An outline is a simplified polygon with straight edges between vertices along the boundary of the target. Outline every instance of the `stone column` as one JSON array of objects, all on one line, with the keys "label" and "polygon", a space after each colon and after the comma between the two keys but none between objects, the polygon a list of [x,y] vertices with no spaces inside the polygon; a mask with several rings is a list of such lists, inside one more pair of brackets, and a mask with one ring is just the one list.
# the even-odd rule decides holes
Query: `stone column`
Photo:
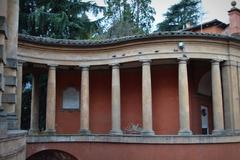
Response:
[{"label": "stone column", "polygon": [[19,0],[8,0],[7,3],[7,31],[8,38],[6,42],[6,64],[4,70],[5,84],[5,90],[3,94],[2,99],[3,105],[8,115],[7,120],[8,118],[8,129],[13,130],[17,129],[18,128],[17,124],[16,107],[16,81],[17,61],[17,54],[18,36],[19,6]]},{"label": "stone column", "polygon": [[46,116],[46,132],[49,133],[54,133],[56,131],[55,128],[55,124],[56,100],[56,66],[52,65],[50,66],[49,67],[48,75],[47,92],[47,99]]},{"label": "stone column", "polygon": [[152,128],[152,94],[151,77],[151,67],[150,60],[143,60],[142,63],[142,109],[143,125],[143,129],[142,134],[147,135],[154,135],[154,132]]},{"label": "stone column", "polygon": [[21,128],[21,108],[22,104],[21,106],[22,102],[22,78],[23,66],[23,62],[19,61],[18,60],[17,73],[17,96],[16,111],[18,121],[17,124],[18,128]]},{"label": "stone column", "polygon": [[220,134],[223,132],[224,128],[223,111],[222,91],[221,81],[220,66],[220,61],[216,60],[212,60],[211,70],[212,88],[212,94],[213,112],[213,119],[214,127],[213,134]]},{"label": "stone column", "polygon": [[226,134],[230,134],[239,133],[240,129],[240,120],[239,101],[239,88],[237,87],[239,82],[238,75],[238,70],[237,63],[236,61],[228,60],[229,61],[225,61],[222,65],[222,85],[223,89],[224,117],[224,122],[225,132]]},{"label": "stone column", "polygon": [[179,101],[180,125],[180,129],[178,133],[180,135],[192,135],[192,133],[190,129],[190,121],[189,104],[189,96],[188,81],[187,64],[188,59],[186,58],[180,58],[179,61],[178,79],[179,86]]},{"label": "stone column", "polygon": [[89,66],[80,66],[82,67],[81,80],[81,104],[80,109],[81,107],[80,114],[80,134],[90,134],[89,125]]},{"label": "stone column", "polygon": [[122,134],[121,127],[121,102],[120,87],[120,77],[119,64],[113,64],[112,67],[112,127],[111,134],[118,134],[116,135]]},{"label": "stone column", "polygon": [[35,74],[32,74],[32,89],[31,106],[31,116],[30,127],[29,134],[37,134],[39,131],[39,76]]},{"label": "stone column", "polygon": [[7,56],[8,58],[12,58],[16,59],[17,55],[17,51],[18,37],[18,28],[19,10],[19,0],[8,0],[8,8],[7,13],[8,11],[7,22],[8,32],[7,49]]},{"label": "stone column", "polygon": [[5,86],[4,77],[4,63],[7,61],[5,60],[6,54],[5,49],[6,43],[5,45],[6,39],[7,27],[6,23],[7,11],[7,0],[0,0],[0,22],[1,20],[0,27],[0,54],[1,52],[0,59],[0,138],[7,137],[8,124],[7,119],[7,115],[5,111],[4,110],[2,103],[2,95],[4,91],[4,84]]}]

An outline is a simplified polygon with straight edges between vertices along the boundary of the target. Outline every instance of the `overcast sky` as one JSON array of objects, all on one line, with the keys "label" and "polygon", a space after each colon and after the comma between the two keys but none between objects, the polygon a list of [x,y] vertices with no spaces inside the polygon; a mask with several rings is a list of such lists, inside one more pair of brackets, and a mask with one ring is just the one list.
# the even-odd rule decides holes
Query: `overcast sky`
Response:
[{"label": "overcast sky", "polygon": [[[231,1],[233,0],[202,0],[202,2],[203,10],[205,14],[203,18],[203,22],[212,21],[210,20],[217,19],[226,23],[229,23],[228,16],[228,12],[231,8]],[[155,20],[154,24],[156,24],[162,21],[163,21],[164,17],[162,16],[167,10],[170,6],[174,4],[179,2],[181,0],[152,0],[152,5],[155,9],[156,11]],[[94,1],[99,5],[104,5],[104,0],[91,0]],[[240,8],[240,0],[235,0],[237,3],[237,7]],[[90,1],[88,0],[83,0],[86,1]]]}]

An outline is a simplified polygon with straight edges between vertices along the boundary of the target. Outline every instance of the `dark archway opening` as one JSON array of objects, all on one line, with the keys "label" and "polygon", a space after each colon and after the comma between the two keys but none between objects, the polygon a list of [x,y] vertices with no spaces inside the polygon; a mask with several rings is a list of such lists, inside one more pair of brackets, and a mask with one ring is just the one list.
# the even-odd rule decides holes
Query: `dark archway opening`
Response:
[{"label": "dark archway opening", "polygon": [[55,150],[45,150],[34,154],[28,158],[26,159],[29,160],[77,160],[77,158],[76,158],[70,154],[63,151]]}]

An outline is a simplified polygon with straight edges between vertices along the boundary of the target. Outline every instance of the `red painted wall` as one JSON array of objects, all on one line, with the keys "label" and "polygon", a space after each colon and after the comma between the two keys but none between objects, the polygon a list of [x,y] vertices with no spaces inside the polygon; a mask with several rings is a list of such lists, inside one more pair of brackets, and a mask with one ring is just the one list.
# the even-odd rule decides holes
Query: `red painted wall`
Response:
[{"label": "red painted wall", "polygon": [[142,92],[141,87],[142,85],[141,68],[133,68],[129,69],[121,69],[120,75],[121,79],[121,116],[122,130],[126,132],[126,129],[130,127],[131,124],[138,125],[142,127]]},{"label": "red painted wall", "polygon": [[28,157],[40,151],[48,149],[53,149],[67,152],[75,157],[80,160],[142,160],[155,160],[159,159],[170,160],[204,160],[202,159],[211,160],[239,160],[240,154],[240,143],[224,144],[194,144],[184,145],[158,144],[125,144],[103,143],[42,143],[38,144],[27,144],[27,157]]},{"label": "red painted wall", "polygon": [[62,101],[63,91],[68,87],[72,87],[76,88],[79,92],[80,93],[81,76],[81,72],[76,70],[64,70],[58,70],[57,73],[57,87],[56,106],[56,132],[59,133],[69,134],[72,133],[79,133],[80,129],[80,111],[78,110],[63,110],[62,107]]},{"label": "red painted wall", "polygon": [[[169,65],[162,65],[152,66],[152,86],[153,108],[153,128],[156,134],[164,135],[168,134],[173,135],[178,133],[179,127],[178,87],[178,64],[171,64]],[[92,133],[106,134],[110,132],[111,128],[111,68],[107,70],[90,70],[90,125],[90,129]],[[141,67],[137,68],[120,69],[121,93],[121,118],[122,130],[125,131],[132,124],[138,125],[142,126],[142,93],[141,85],[142,87]],[[59,70],[57,73],[57,100],[56,125],[57,133],[79,133],[80,125],[80,110],[62,110],[62,94],[64,89],[70,86],[74,87],[80,91],[81,74],[80,70],[70,71]],[[210,131],[212,128],[212,115],[211,98],[209,97],[198,95],[197,92],[198,83],[203,75],[210,70],[210,64],[200,66],[191,61],[188,68],[190,101],[190,112],[191,128],[194,134],[201,134],[201,114],[200,109],[201,105],[207,106],[209,109],[209,121]]]},{"label": "red painted wall", "polygon": [[110,69],[108,70],[96,70],[90,71],[89,77],[90,92],[90,129],[92,133],[109,133],[111,129],[111,71]]},{"label": "red painted wall", "polygon": [[157,135],[158,134],[177,134],[179,129],[179,117],[178,96],[178,66],[177,64],[175,65],[166,65],[152,66],[152,85],[153,107],[153,128]]}]

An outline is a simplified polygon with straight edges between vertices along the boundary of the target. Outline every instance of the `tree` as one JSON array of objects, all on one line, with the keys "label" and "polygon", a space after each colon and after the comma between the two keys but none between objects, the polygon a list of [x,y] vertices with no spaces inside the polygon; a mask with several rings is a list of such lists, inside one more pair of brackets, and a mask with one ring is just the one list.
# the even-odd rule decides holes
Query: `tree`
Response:
[{"label": "tree", "polygon": [[157,14],[156,13],[154,8],[150,6],[151,2],[151,0],[132,0],[132,10],[134,17],[135,24],[138,26],[136,27],[142,30],[146,33],[149,33],[150,30],[153,22],[154,22],[155,19],[154,19],[153,15]]},{"label": "tree", "polygon": [[104,15],[105,15],[105,23],[103,24],[103,28],[108,28],[104,31],[103,36],[105,38],[115,38],[124,36],[128,36],[136,34],[143,34],[143,33],[147,34],[151,30],[151,26],[154,20],[153,14],[154,15],[155,14],[155,10],[150,6],[151,2],[151,0],[106,0],[105,2],[107,5],[106,11]]},{"label": "tree", "polygon": [[92,21],[88,18],[87,13],[90,12],[97,16],[99,13],[104,11],[104,7],[97,6],[96,3],[90,2],[83,2],[80,0],[50,0],[52,1],[46,0],[20,0],[20,15],[19,32],[36,36],[50,37],[52,38],[75,39],[87,39],[91,37],[91,35],[98,31],[100,22],[101,20]]},{"label": "tree", "polygon": [[179,3],[172,5],[164,15],[165,16],[165,20],[157,25],[157,31],[177,31],[186,28],[187,24],[195,25],[198,23],[200,16],[200,5],[201,1],[199,0],[181,0]]}]

